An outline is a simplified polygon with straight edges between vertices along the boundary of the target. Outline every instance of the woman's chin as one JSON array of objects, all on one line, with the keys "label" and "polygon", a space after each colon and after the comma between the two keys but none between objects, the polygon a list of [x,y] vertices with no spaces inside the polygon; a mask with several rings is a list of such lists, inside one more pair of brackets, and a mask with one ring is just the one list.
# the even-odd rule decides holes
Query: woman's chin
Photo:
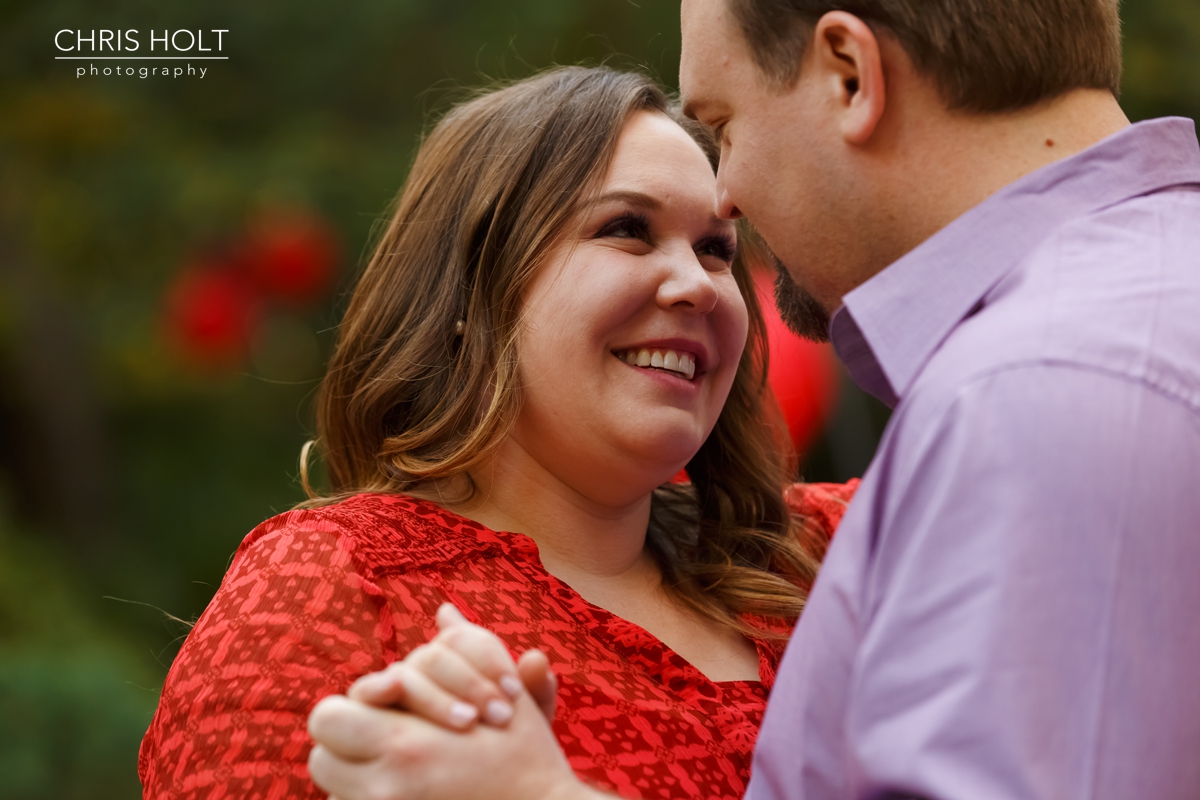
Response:
[{"label": "woman's chin", "polygon": [[698,451],[703,440],[696,441],[691,439],[684,443],[677,439],[642,444],[638,457],[646,471],[662,477],[655,485],[669,481],[685,468]]}]

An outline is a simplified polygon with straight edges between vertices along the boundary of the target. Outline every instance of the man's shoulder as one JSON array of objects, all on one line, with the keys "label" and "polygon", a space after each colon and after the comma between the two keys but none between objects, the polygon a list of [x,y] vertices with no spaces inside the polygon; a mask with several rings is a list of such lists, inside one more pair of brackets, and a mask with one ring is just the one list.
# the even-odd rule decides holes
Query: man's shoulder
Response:
[{"label": "man's shoulder", "polygon": [[1200,411],[1200,325],[1196,323],[1200,307],[1200,190],[1167,191],[1133,199],[1070,222],[1051,235],[987,294],[973,314],[958,326],[931,358],[909,394],[950,396],[987,375],[1036,366],[1042,379],[1081,370],[1098,372],[1171,396]]}]

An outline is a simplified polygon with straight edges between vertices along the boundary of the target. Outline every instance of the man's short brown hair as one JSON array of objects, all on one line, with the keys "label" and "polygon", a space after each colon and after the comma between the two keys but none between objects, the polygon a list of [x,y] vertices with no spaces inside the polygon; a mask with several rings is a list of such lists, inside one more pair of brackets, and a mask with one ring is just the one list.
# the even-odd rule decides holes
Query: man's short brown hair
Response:
[{"label": "man's short brown hair", "polygon": [[877,32],[894,35],[919,71],[932,76],[949,108],[978,112],[1003,112],[1027,107],[1077,88],[1107,89],[1118,94],[1121,72],[1121,45],[1118,0],[823,0],[725,0],[759,67],[775,85],[791,85],[798,77],[800,61],[817,21],[827,12],[841,10],[859,17]]}]

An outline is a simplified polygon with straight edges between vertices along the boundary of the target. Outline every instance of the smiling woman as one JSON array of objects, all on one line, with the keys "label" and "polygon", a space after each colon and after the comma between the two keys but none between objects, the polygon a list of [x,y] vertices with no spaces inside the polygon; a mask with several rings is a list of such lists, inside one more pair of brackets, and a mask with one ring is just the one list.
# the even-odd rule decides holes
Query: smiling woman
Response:
[{"label": "smiling woman", "polygon": [[[631,796],[650,796],[671,785],[703,797],[740,797],[748,775],[750,752],[779,656],[851,488],[787,486],[785,436],[767,400],[764,325],[733,222],[715,216],[714,150],[705,130],[675,114],[662,91],[642,75],[568,67],[478,97],[448,113],[424,142],[392,218],[356,288],[319,398],[319,439],[333,491],[260,526],[245,540],[216,596],[179,653],[142,749],[141,771],[147,797],[321,796],[307,775],[307,714],[318,700],[407,655],[435,634],[434,612],[446,600],[498,634],[514,652],[543,648],[563,683],[555,734],[579,776]],[[502,702],[485,705],[485,719],[502,723],[513,711]],[[477,711],[463,704],[456,724],[470,727]],[[685,466],[691,482],[670,481]]]}]

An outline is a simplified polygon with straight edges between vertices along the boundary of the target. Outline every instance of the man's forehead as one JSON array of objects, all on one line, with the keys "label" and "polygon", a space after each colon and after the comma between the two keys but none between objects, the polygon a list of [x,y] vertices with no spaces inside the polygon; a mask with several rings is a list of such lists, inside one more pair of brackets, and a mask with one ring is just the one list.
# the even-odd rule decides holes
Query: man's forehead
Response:
[{"label": "man's forehead", "polygon": [[721,21],[725,17],[726,0],[681,0],[681,23],[685,36],[689,29],[695,26],[710,26]]},{"label": "man's forehead", "polygon": [[725,11],[725,0],[683,0],[681,7],[682,45],[679,81],[684,114],[694,118],[706,110],[718,93],[720,79],[734,48],[728,37],[735,34],[735,29],[729,24]]}]

